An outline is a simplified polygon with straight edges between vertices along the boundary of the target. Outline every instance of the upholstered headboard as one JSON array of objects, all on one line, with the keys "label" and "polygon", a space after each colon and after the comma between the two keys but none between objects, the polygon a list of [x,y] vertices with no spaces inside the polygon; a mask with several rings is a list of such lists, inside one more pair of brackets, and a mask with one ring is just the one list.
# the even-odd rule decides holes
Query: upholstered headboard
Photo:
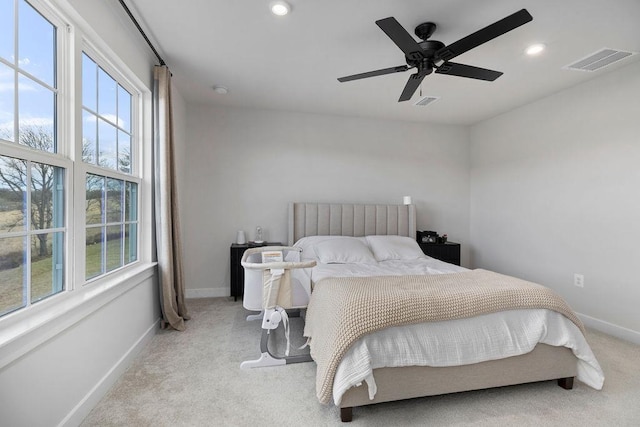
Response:
[{"label": "upholstered headboard", "polygon": [[317,203],[289,203],[289,229],[288,242],[290,246],[302,237],[320,235],[364,236],[369,235],[398,235],[416,238],[416,214],[414,205],[345,204]]}]

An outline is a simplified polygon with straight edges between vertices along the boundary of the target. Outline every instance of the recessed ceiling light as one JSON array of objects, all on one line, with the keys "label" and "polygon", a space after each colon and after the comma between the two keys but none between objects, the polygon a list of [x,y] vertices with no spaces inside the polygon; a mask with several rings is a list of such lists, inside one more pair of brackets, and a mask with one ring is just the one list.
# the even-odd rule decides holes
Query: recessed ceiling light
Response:
[{"label": "recessed ceiling light", "polygon": [[545,50],[545,45],[543,44],[533,44],[528,47],[525,51],[526,54],[532,56],[540,54],[541,52]]},{"label": "recessed ceiling light", "polygon": [[224,86],[216,85],[214,87],[213,85],[213,89],[217,94],[226,95],[228,92],[228,88]]},{"label": "recessed ceiling light", "polygon": [[286,15],[290,12],[291,8],[289,4],[287,2],[283,1],[275,1],[270,3],[270,8],[272,13],[278,16],[282,16]]}]

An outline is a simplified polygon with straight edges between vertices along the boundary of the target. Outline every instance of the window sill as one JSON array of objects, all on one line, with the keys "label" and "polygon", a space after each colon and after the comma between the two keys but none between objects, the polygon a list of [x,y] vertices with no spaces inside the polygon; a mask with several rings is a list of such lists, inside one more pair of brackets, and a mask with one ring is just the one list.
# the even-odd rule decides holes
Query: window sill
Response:
[{"label": "window sill", "polygon": [[9,315],[0,321],[0,369],[17,359],[36,347],[70,327],[154,275],[156,271],[156,263],[143,263],[124,270],[115,277],[102,280],[74,291],[53,296],[24,311],[20,311]]}]

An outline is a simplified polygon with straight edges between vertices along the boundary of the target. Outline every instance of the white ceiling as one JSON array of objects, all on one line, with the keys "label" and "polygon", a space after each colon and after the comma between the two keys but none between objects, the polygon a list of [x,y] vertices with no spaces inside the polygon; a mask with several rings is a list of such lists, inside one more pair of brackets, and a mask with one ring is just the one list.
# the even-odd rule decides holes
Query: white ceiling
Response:
[{"label": "white ceiling", "polygon": [[[635,55],[596,72],[569,71],[561,68],[604,47],[640,53],[640,0],[486,0],[403,0],[289,0],[293,11],[285,17],[273,16],[269,10],[270,0],[125,0],[174,75],[174,82],[188,103],[248,107],[280,110],[466,125],[475,123],[639,60],[640,55]],[[504,72],[495,82],[489,82],[436,74],[428,75],[410,101],[398,103],[398,98],[412,71],[341,83],[337,81],[338,77],[405,64],[403,52],[374,24],[376,20],[392,16],[411,34],[418,23],[433,21],[439,26],[432,38],[447,45],[522,8],[527,8],[534,20],[458,57],[453,61]],[[522,51],[533,42],[547,44],[547,50],[539,57],[527,57]],[[413,106],[419,98],[421,94],[442,98],[426,107]],[[220,95],[211,90],[215,84],[229,87],[228,95]]]}]

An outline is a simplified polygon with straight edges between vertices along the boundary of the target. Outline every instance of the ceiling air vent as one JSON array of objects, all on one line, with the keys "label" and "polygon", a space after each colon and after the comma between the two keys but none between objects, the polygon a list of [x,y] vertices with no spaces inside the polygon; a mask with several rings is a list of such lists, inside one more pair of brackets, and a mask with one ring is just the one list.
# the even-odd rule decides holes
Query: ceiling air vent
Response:
[{"label": "ceiling air vent", "polygon": [[424,96],[415,103],[414,105],[423,107],[428,105],[440,99],[440,97],[430,96]]},{"label": "ceiling air vent", "polygon": [[632,55],[634,52],[629,52],[605,48],[604,48],[592,54],[591,54],[584,58],[562,68],[565,69],[592,72],[600,69]]}]

